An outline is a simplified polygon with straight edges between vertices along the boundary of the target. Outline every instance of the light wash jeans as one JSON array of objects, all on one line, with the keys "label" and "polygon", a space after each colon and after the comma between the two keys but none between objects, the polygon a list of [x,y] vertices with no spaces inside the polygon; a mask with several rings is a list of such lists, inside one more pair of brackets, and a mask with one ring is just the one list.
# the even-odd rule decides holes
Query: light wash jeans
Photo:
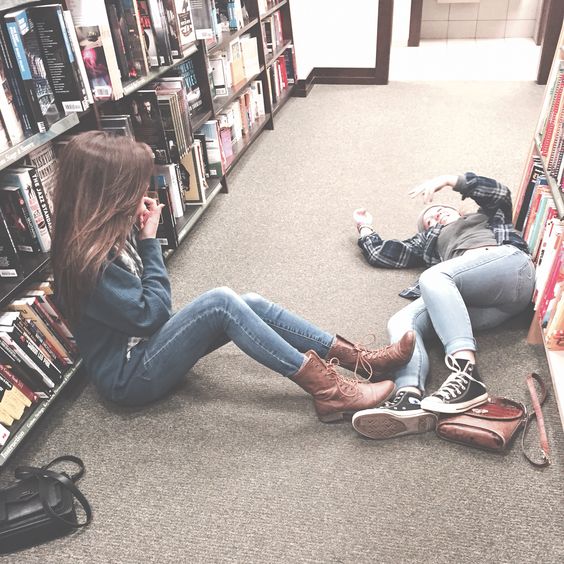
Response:
[{"label": "light wash jeans", "polygon": [[435,265],[424,271],[420,278],[421,297],[392,316],[388,324],[388,331],[391,342],[395,342],[408,330],[413,329],[416,333],[416,347],[410,362],[395,372],[396,387],[414,386],[424,391],[429,369],[429,360],[425,347],[424,340],[436,333],[444,346],[445,353],[450,354],[463,349],[477,351],[473,331],[495,327],[524,310],[531,301],[534,287],[534,268],[531,258],[525,253],[510,244],[471,250],[459,257]]},{"label": "light wash jeans", "polygon": [[140,405],[153,401],[167,394],[200,358],[231,341],[252,358],[267,367],[285,376],[291,376],[299,370],[305,360],[304,351],[313,350],[324,359],[336,338],[296,315],[254,293],[239,295],[230,289],[223,286],[206,292],[172,316],[168,322],[148,340],[140,343],[132,349],[130,359],[125,366],[128,382],[124,390],[113,394],[109,399],[123,404]]}]

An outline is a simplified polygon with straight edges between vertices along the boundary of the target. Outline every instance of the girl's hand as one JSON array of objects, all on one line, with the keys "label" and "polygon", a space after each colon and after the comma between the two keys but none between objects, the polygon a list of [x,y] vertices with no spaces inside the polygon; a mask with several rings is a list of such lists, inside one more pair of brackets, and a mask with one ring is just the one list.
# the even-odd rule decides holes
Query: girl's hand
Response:
[{"label": "girl's hand", "polygon": [[145,196],[143,199],[146,209],[139,217],[138,221],[139,227],[138,239],[140,240],[148,238],[155,238],[160,220],[161,211],[165,204],[157,204],[156,200]]},{"label": "girl's hand", "polygon": [[357,230],[360,232],[362,227],[368,227],[372,228],[373,220],[373,215],[364,208],[359,208],[353,211],[353,219],[355,222]]},{"label": "girl's hand", "polygon": [[432,202],[434,193],[445,187],[454,187],[459,177],[455,175],[442,175],[423,183],[412,189],[408,192],[409,196],[413,198],[421,194],[422,194],[424,203],[428,203]]}]

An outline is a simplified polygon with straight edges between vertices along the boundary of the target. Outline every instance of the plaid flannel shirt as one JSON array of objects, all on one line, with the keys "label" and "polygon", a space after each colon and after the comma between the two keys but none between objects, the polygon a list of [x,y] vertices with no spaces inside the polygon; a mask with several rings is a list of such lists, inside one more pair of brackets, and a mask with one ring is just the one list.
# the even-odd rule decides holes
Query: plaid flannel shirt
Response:
[{"label": "plaid flannel shirt", "polygon": [[[390,268],[404,268],[430,266],[441,262],[437,249],[437,241],[443,226],[438,224],[405,240],[390,239],[384,240],[375,232],[359,238],[358,243],[368,263],[375,267]],[[480,206],[478,212],[489,216],[489,225],[498,245],[510,244],[529,254],[528,245],[511,223],[512,215],[511,193],[507,187],[493,179],[479,176],[469,172],[459,177],[454,189],[462,195],[462,199],[471,198]],[[400,296],[411,299],[421,296],[418,282],[416,284],[400,292]]]}]

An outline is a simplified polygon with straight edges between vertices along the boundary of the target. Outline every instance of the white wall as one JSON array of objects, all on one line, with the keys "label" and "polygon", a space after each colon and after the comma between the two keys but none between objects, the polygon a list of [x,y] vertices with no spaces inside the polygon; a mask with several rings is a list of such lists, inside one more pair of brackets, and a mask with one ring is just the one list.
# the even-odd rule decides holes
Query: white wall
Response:
[{"label": "white wall", "polygon": [[295,0],[290,2],[297,65],[298,79],[306,79],[313,67],[342,67],[371,68],[375,67],[378,6],[378,0]]}]

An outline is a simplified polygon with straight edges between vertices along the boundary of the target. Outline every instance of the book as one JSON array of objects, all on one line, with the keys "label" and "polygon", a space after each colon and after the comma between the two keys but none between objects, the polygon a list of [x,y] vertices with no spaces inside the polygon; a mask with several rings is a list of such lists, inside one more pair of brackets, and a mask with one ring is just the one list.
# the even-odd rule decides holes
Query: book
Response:
[{"label": "book", "polygon": [[18,187],[16,186],[0,186],[0,207],[2,208],[8,229],[13,239],[17,251],[30,254],[41,252],[41,249],[36,230],[34,229],[32,220],[27,207]]},{"label": "book", "polygon": [[4,375],[3,371],[0,369],[0,385],[5,389],[14,391],[11,395],[15,396],[16,400],[25,407],[29,407],[32,405],[32,401],[13,383],[11,379]]},{"label": "book", "polygon": [[24,137],[29,136],[38,131],[37,126],[33,118],[33,114],[30,101],[25,94],[24,88],[11,45],[6,29],[0,23],[0,60],[3,65],[3,69],[5,80],[4,84],[8,85],[13,97],[12,99],[17,115],[20,119]]},{"label": "book", "polygon": [[157,67],[160,65],[155,33],[154,32],[148,2],[145,0],[137,0],[137,6],[140,24],[144,41],[147,56],[147,60],[150,67]]},{"label": "book", "polygon": [[136,140],[147,144],[152,149],[154,156],[155,164],[167,164],[171,162],[170,152],[159,107],[157,93],[153,90],[140,90],[127,97],[123,104],[124,112],[118,113],[126,113],[130,116]]},{"label": "book", "polygon": [[228,86],[227,71],[225,65],[225,59],[220,55],[213,55],[209,57],[209,62],[212,74],[212,79],[214,88],[215,96],[228,96]]},{"label": "book", "polygon": [[208,187],[205,177],[205,171],[201,170],[194,154],[200,145],[200,140],[195,140],[190,151],[183,156],[179,164],[183,194],[183,198],[186,205],[200,205],[206,202],[205,191]]},{"label": "book", "polygon": [[37,29],[32,18],[29,17],[29,9],[23,9],[4,14],[4,24],[6,28],[20,75],[24,93],[28,99],[35,123],[39,132],[45,132],[53,124],[62,117],[62,109],[57,103],[52,87],[50,74],[44,58]]},{"label": "book", "polygon": [[68,37],[75,56],[75,60],[79,71],[80,80],[86,96],[87,107],[88,106],[94,103],[94,98],[90,87],[90,83],[82,55],[82,51],[78,39],[71,12],[68,10],[63,10],[63,17]]},{"label": "book", "polygon": [[26,319],[31,319],[35,324],[47,338],[51,347],[55,349],[59,355],[64,358],[68,365],[72,364],[71,354],[63,345],[49,326],[49,318],[45,316],[36,303],[37,297],[24,297],[12,301],[6,308],[11,311],[20,311]]},{"label": "book", "polygon": [[53,231],[51,211],[49,204],[47,200],[47,196],[40,179],[37,170],[31,166],[23,166],[21,167],[12,167],[6,170],[12,170],[15,172],[21,173],[26,181],[28,175],[31,182],[32,189],[36,197],[44,219],[49,237]]},{"label": "book", "polygon": [[67,354],[62,356],[65,364],[70,365],[74,364],[72,360],[78,353],[74,337],[69,330],[66,322],[61,315],[50,296],[42,289],[33,289],[31,288],[25,291],[25,298],[29,297],[34,299],[32,306],[36,312],[48,328],[50,332],[62,345]]},{"label": "book", "polygon": [[53,194],[56,182],[57,162],[54,146],[52,142],[48,142],[30,152],[25,159],[26,165],[32,167],[35,171],[39,179],[51,217],[53,212]]},{"label": "book", "polygon": [[67,0],[66,4],[71,13],[81,51],[82,57],[93,96],[95,100],[120,99],[123,95],[123,87],[120,76],[120,72],[114,48],[104,0]]},{"label": "book", "polygon": [[200,132],[204,134],[205,138],[205,142],[208,159],[209,173],[211,177],[222,177],[225,171],[226,163],[220,141],[220,135],[218,122],[215,120],[209,120],[200,128]]},{"label": "book", "polygon": [[176,10],[176,0],[162,0],[165,15],[166,27],[168,33],[171,52],[173,59],[180,59],[183,55],[183,50],[181,44],[179,22]]},{"label": "book", "polygon": [[176,7],[176,13],[178,20],[179,35],[182,54],[196,41],[196,34],[193,22],[190,3],[190,0],[174,0]]},{"label": "book", "polygon": [[9,189],[14,186],[19,190],[20,202],[23,201],[28,216],[32,227],[36,234],[40,252],[47,252],[50,250],[51,240],[47,226],[33,183],[29,168],[10,167],[4,170],[0,175],[0,189]]},{"label": "book", "polygon": [[30,407],[31,403],[10,381],[6,379],[0,374],[0,404],[4,408],[6,405],[6,410],[16,420],[22,416],[26,407]]},{"label": "book", "polygon": [[36,297],[42,305],[49,319],[49,326],[72,354],[78,356],[78,351],[75,339],[68,322],[62,314],[59,308],[55,303],[52,282],[45,281],[38,284],[32,285],[26,290],[27,295]]},{"label": "book", "polygon": [[0,364],[0,373],[4,378],[12,383],[22,394],[26,398],[30,405],[37,402],[39,398],[32,389],[31,389],[23,382],[16,375],[10,365]]},{"label": "book", "polygon": [[168,188],[164,177],[156,174],[152,179],[150,188],[148,192],[148,196],[155,199],[159,203],[163,203],[164,207],[162,208],[161,215],[157,232],[157,238],[163,250],[177,248],[179,243],[176,228],[176,222],[171,210],[171,205]]},{"label": "book", "polygon": [[152,26],[155,36],[160,65],[171,65],[173,61],[171,50],[170,40],[164,7],[162,0],[147,0],[151,18]]},{"label": "book", "polygon": [[0,120],[4,125],[6,133],[8,138],[9,144],[14,145],[25,139],[25,134],[20,119],[12,90],[7,77],[7,70],[4,65],[2,55],[0,50]]},{"label": "book", "polygon": [[169,191],[169,197],[171,205],[171,210],[175,218],[179,218],[184,216],[184,208],[183,193],[180,183],[179,185],[178,164],[168,164],[166,165],[155,165],[155,175],[164,177],[164,183],[167,187]]},{"label": "book", "polygon": [[0,424],[0,446],[4,446],[7,442],[10,435],[10,432],[4,425]]},{"label": "book", "polygon": [[25,330],[21,312],[0,312],[0,330],[8,332],[13,340],[21,349],[51,381],[57,383],[62,380],[62,372],[38,346],[33,341]]},{"label": "book", "polygon": [[31,6],[28,11],[36,28],[43,55],[43,59],[47,67],[56,100],[62,107],[65,114],[85,111],[88,107],[88,98],[80,76],[80,72],[67,30],[64,19],[62,6],[55,4]]},{"label": "book", "polygon": [[148,66],[144,41],[142,37],[141,27],[136,4],[133,0],[105,0],[110,29],[123,84],[142,76],[146,76],[148,72]]},{"label": "book", "polygon": [[51,390],[55,387],[55,383],[36,362],[35,359],[28,355],[21,343],[16,340],[15,335],[12,335],[13,331],[13,328],[5,327],[1,326],[0,329],[0,340],[16,354],[33,373],[40,376],[45,387]]},{"label": "book", "polygon": [[104,115],[100,117],[100,121],[101,129],[122,136],[127,136],[133,138],[135,138],[131,117],[128,115]]},{"label": "book", "polygon": [[245,78],[248,79],[260,73],[260,67],[257,38],[246,34],[240,38],[240,44],[243,63],[243,70]]},{"label": "book", "polygon": [[23,272],[16,246],[9,229],[2,209],[0,207],[0,278],[12,278],[20,276]]},{"label": "book", "polygon": [[216,34],[217,23],[215,7],[210,0],[190,0],[190,4],[195,31],[196,38],[200,40],[205,40],[209,48],[217,43],[217,32]]},{"label": "book", "polygon": [[21,383],[20,389],[25,393],[26,388],[32,391],[36,401],[39,399],[45,399],[52,395],[52,389],[47,386],[40,374],[27,365],[23,360],[4,340],[0,339],[0,364],[8,367],[10,372],[16,377],[16,381]]}]

